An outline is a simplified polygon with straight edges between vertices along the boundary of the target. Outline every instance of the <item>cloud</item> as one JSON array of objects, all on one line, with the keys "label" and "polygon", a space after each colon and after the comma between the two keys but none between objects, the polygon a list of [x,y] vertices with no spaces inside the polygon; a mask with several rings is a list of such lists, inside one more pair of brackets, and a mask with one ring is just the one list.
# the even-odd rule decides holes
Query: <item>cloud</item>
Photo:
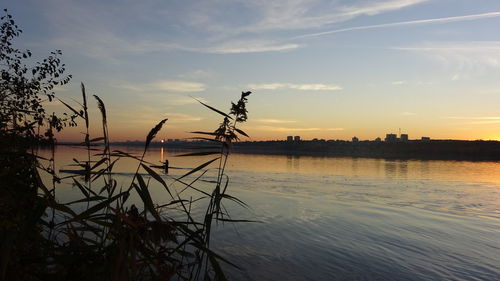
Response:
[{"label": "cloud", "polygon": [[459,124],[475,125],[492,124],[499,124],[500,122],[500,117],[492,116],[447,116],[442,118],[446,119],[461,120],[466,121]]},{"label": "cloud", "polygon": [[206,85],[202,83],[198,82],[178,80],[158,80],[158,81],[147,83],[135,83],[124,81],[112,81],[110,84],[111,87],[137,92],[155,92],[159,91],[180,92],[200,92],[206,90]]},{"label": "cloud", "polygon": [[404,116],[414,116],[418,114],[411,112],[410,112],[402,112],[401,115]]},{"label": "cloud", "polygon": [[452,119],[467,120],[500,120],[500,117],[492,116],[455,116],[446,116],[442,118],[448,119]]},{"label": "cloud", "polygon": [[469,121],[461,123],[459,124],[474,125],[481,125],[496,124],[500,124],[500,120],[483,120],[481,121]]},{"label": "cloud", "polygon": [[204,119],[200,117],[187,114],[179,113],[165,113],[164,116],[169,119],[169,123],[179,123],[194,122],[203,120]]},{"label": "cloud", "polygon": [[[496,68],[500,67],[500,41],[475,41],[471,42],[441,42],[427,43],[414,46],[404,47],[396,47],[392,49],[422,53],[432,56],[434,58],[447,64],[454,64],[461,69],[473,68],[475,70],[482,67],[492,67]],[[451,80],[459,80],[461,73],[455,73]]]},{"label": "cloud", "polygon": [[293,120],[287,120],[269,119],[258,119],[254,121],[263,123],[278,124],[295,123],[297,122]]},{"label": "cloud", "polygon": [[333,4],[320,1],[306,0],[297,0],[293,1],[287,0],[280,0],[276,1],[253,1],[254,5],[250,7],[258,11],[258,15],[260,15],[260,20],[248,26],[240,28],[239,32],[266,32],[280,30],[301,30],[314,28],[318,28],[336,23],[343,22],[362,16],[370,16],[386,12],[400,9],[429,1],[430,0],[397,0],[375,1],[350,1],[350,6],[345,6],[338,4]]},{"label": "cloud", "polygon": [[307,34],[295,37],[295,39],[300,38],[315,37],[338,33],[360,30],[374,29],[379,28],[396,27],[401,26],[420,25],[424,24],[447,23],[454,22],[475,20],[496,17],[500,17],[500,12],[491,12],[487,13],[468,15],[462,16],[448,17],[428,19],[409,21],[396,22],[390,23],[371,25],[358,26],[327,31]]},{"label": "cloud", "polygon": [[290,89],[299,90],[316,91],[333,91],[342,90],[342,87],[337,85],[323,84],[303,84],[281,83],[265,83],[263,84],[249,84],[248,87],[254,90],[267,90]]},{"label": "cloud", "polygon": [[266,84],[249,84],[248,87],[255,90],[273,90],[285,88],[287,87],[287,84],[279,83],[268,83]]},{"label": "cloud", "polygon": [[181,105],[194,104],[198,103],[197,99],[198,100],[202,102],[207,103],[206,99],[202,97],[195,97],[180,95],[174,94],[170,94],[164,95],[166,94],[161,94],[157,96],[160,96],[169,103],[167,104],[174,105]]},{"label": "cloud", "polygon": [[183,79],[192,79],[196,80],[199,79],[203,79],[212,78],[214,75],[214,73],[206,70],[199,69],[190,72],[178,75],[178,77],[182,78]]},{"label": "cloud", "polygon": [[197,99],[205,103],[207,102],[205,98],[197,96],[193,97],[183,93],[189,93],[198,92],[206,88],[204,84],[196,82],[177,81],[165,80],[147,83],[136,83],[116,80],[111,82],[109,86],[115,88],[122,89],[139,94],[144,98],[145,97],[152,100],[159,101],[163,104],[172,105],[172,106],[192,104],[198,103]]},{"label": "cloud", "polygon": [[394,81],[390,83],[393,85],[402,85],[406,83],[406,81]]},{"label": "cloud", "polygon": [[199,52],[202,52],[218,54],[227,54],[250,53],[269,52],[286,51],[296,49],[301,46],[297,44],[282,44],[273,42],[261,41],[230,41],[223,44],[213,47],[202,49],[198,49]]},{"label": "cloud", "polygon": [[336,85],[316,84],[290,84],[289,87],[290,88],[292,89],[303,90],[325,91],[331,91],[342,90],[342,87]]},{"label": "cloud", "polygon": [[206,88],[204,84],[196,82],[180,81],[164,80],[166,81],[158,81],[153,83],[153,86],[158,89],[163,90],[175,92],[197,92],[204,91]]},{"label": "cloud", "polygon": [[132,83],[125,81],[119,81],[115,80],[110,83],[109,86],[115,88],[127,90],[129,91],[140,92],[144,91],[146,88],[144,84],[142,83]]},{"label": "cloud", "polygon": [[487,121],[475,121],[465,122],[462,124],[475,125],[479,125],[496,124],[500,124],[500,120],[489,120]]},{"label": "cloud", "polygon": [[389,11],[398,10],[410,6],[430,1],[428,0],[393,0],[391,1],[383,1],[373,2],[368,5],[362,6],[358,6],[350,7],[342,9],[344,14],[355,16],[364,15],[374,15]]},{"label": "cloud", "polygon": [[257,126],[251,128],[253,129],[267,131],[288,132],[300,132],[321,131],[342,131],[345,129],[343,128],[324,128],[308,127],[304,128],[294,127],[290,128],[286,127],[268,126]]},{"label": "cloud", "polygon": [[[362,16],[370,16],[419,4],[431,0],[381,0],[377,1],[357,0],[349,1],[348,5],[315,0],[257,0],[253,1],[209,0],[203,1],[194,6],[182,1],[178,3],[154,3],[150,1],[131,2],[126,5],[116,5],[102,1],[91,0],[85,3],[75,0],[47,0],[41,8],[41,12],[54,32],[55,37],[49,39],[48,43],[60,48],[69,49],[75,54],[118,63],[127,55],[139,55],[154,52],[182,51],[219,54],[225,54],[290,51],[302,47],[301,44],[290,42],[285,34],[277,34],[281,31],[294,31],[312,29],[350,20]],[[144,32],[144,27],[148,27],[148,32]],[[56,13],[63,9],[65,13]]]},{"label": "cloud", "polygon": [[[126,38],[120,38],[113,34],[102,31],[86,34],[81,34],[76,41],[71,35],[66,38],[61,38],[51,41],[53,45],[76,49],[84,55],[89,57],[109,60],[110,62],[117,63],[121,62],[116,58],[124,55],[133,54],[137,55],[155,52],[182,51],[188,52],[214,54],[231,54],[250,53],[273,52],[279,52],[293,50],[301,47],[301,45],[294,43],[282,43],[274,41],[264,40],[229,40],[220,44],[207,44],[202,42],[199,47],[193,47],[189,45],[180,43],[130,40]],[[99,41],[99,44],[94,43]]]},{"label": "cloud", "polygon": [[[48,0],[42,12],[50,25],[55,29],[56,36],[48,39],[47,43],[87,57],[106,60],[112,63],[120,63],[123,56],[130,55],[139,55],[154,52],[182,51],[203,53],[224,54],[266,52],[284,51],[298,48],[299,44],[282,43],[256,36],[246,39],[235,36],[214,40],[217,35],[227,33],[220,30],[204,30],[206,26],[210,26],[220,21],[223,17],[215,16],[208,19],[201,25],[195,26],[190,22],[185,22],[186,19],[198,17],[192,15],[194,9],[188,5],[181,5],[175,12],[183,12],[178,14],[172,14],[170,5],[157,5],[153,8],[151,3],[130,3],[126,5],[109,7],[110,3],[98,2],[92,5],[70,0]],[[212,3],[206,7],[206,11],[199,11],[204,17],[219,6],[232,4],[207,1]],[[167,36],[162,32],[155,30],[164,30],[164,26],[176,26],[181,32],[173,32]],[[56,9],[64,9],[67,13],[54,15]],[[148,32],[139,29],[146,27],[157,26]],[[233,23],[225,28],[228,30],[235,27]]]}]

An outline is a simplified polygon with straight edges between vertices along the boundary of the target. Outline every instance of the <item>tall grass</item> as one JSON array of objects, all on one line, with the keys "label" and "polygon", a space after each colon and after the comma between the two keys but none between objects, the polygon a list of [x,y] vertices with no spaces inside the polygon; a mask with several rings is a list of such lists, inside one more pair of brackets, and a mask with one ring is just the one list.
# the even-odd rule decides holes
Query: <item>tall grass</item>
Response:
[{"label": "tall grass", "polygon": [[[36,238],[27,244],[35,250],[28,257],[17,248],[2,249],[0,263],[2,271],[1,280],[114,280],[118,281],[137,280],[227,280],[221,263],[237,266],[212,250],[210,246],[213,223],[242,221],[231,219],[223,204],[226,199],[246,207],[244,202],[228,194],[229,179],[225,171],[232,144],[240,136],[248,136],[238,126],[247,120],[246,102],[250,92],[243,92],[239,100],[232,104],[230,112],[226,113],[199,101],[201,105],[220,115],[223,120],[217,129],[212,132],[198,131],[193,139],[202,140],[212,143],[211,149],[178,155],[182,157],[189,157],[213,155],[213,158],[179,176],[165,175],[145,159],[149,146],[161,129],[169,123],[166,118],[153,127],[145,139],[142,154],[137,156],[111,148],[105,104],[99,96],[94,96],[101,114],[102,135],[91,138],[87,94],[82,83],[82,104],[78,108],[62,102],[85,123],[85,136],[82,143],[86,153],[86,160],[73,159],[79,173],[61,178],[55,170],[54,145],[50,159],[43,159],[34,154],[25,154],[28,171],[22,171],[22,175],[30,175],[35,192],[31,195],[35,211],[30,210],[29,225],[15,233]],[[119,186],[113,170],[117,162],[125,157],[137,162],[136,170],[129,184]],[[69,181],[76,187],[79,193],[79,198],[70,202],[61,202],[56,195],[58,183]],[[163,204],[155,203],[150,192],[151,186],[161,186],[169,200]],[[193,214],[193,204],[205,204],[203,217],[199,218]],[[48,187],[42,180],[41,172],[50,173],[52,185]],[[203,180],[209,170],[215,170],[215,180]],[[213,184],[212,189],[208,191],[197,186],[202,182]],[[131,196],[139,197],[142,207],[130,200]],[[185,190],[191,190],[196,197],[185,195]],[[20,268],[24,269],[21,273],[15,272]]]}]

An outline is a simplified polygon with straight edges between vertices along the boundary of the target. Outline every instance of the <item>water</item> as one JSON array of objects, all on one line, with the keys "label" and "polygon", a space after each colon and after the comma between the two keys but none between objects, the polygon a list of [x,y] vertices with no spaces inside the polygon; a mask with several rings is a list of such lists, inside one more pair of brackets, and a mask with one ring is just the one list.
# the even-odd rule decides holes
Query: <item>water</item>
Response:
[{"label": "water", "polygon": [[[233,204],[226,204],[234,219],[253,219],[261,222],[220,225],[215,231],[213,245],[218,252],[238,264],[243,270],[226,267],[232,280],[500,280],[500,162],[436,161],[399,160],[253,155],[233,154],[229,160],[227,173],[230,177],[230,194],[246,202],[251,208],[245,209]],[[171,166],[194,167],[211,158],[174,158],[173,153],[153,149],[147,156],[148,161],[157,162],[168,157]],[[85,155],[79,150],[67,147],[58,147],[56,158],[59,168],[67,168],[73,157],[84,159]],[[128,159],[116,167],[118,181],[123,185],[129,183],[136,166]],[[76,197],[77,189],[68,185],[58,189],[58,195],[68,201]],[[159,186],[151,186],[151,192],[156,202],[169,201],[166,192]],[[120,147],[128,152],[139,153],[139,149]],[[170,170],[175,174],[182,174],[187,170]]]}]

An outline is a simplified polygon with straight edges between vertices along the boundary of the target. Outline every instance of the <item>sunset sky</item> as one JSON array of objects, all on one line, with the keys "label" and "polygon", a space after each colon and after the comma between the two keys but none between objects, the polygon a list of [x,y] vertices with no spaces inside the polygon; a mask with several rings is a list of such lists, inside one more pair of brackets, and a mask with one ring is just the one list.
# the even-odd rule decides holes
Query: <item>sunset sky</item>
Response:
[{"label": "sunset sky", "polygon": [[[253,94],[249,98],[249,121],[243,127],[253,140],[284,139],[288,135],[299,135],[303,138],[346,139],[356,136],[362,139],[373,139],[400,130],[413,138],[424,136],[439,139],[500,139],[500,0],[335,0],[331,1],[309,0],[244,0],[165,1],[161,0],[128,1],[26,0],[7,0],[3,5],[24,31],[16,43],[17,47],[31,49],[35,58],[42,58],[55,49],[61,49],[68,73],[73,75],[72,83],[55,91],[61,98],[73,104],[72,99],[80,99],[79,82],[84,82],[90,94],[98,94],[105,102],[108,110],[111,138],[116,141],[142,139],[161,118],[170,118],[159,137],[172,138],[188,137],[191,130],[214,130],[218,125],[219,117],[196,102],[194,97],[223,110],[229,109],[230,101],[238,99],[241,91],[251,90]],[[59,135],[60,140],[80,140],[82,128]],[[93,124],[97,135],[100,128],[96,117]],[[92,102],[94,116],[98,117],[96,105]],[[60,110],[62,105],[52,105],[51,109]]]}]

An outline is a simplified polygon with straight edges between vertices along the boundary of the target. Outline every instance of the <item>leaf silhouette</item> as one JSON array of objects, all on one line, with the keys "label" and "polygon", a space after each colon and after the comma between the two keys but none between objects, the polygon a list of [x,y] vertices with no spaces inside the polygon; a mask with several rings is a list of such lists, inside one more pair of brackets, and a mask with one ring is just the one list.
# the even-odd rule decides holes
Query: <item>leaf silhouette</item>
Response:
[{"label": "leaf silhouette", "polygon": [[153,128],[151,130],[148,134],[146,140],[145,148],[147,148],[152,140],[154,139],[156,135],[161,129],[164,124],[168,119],[163,119]]},{"label": "leaf silhouette", "polygon": [[216,112],[230,119],[232,119],[232,117],[231,117],[227,114],[213,107],[206,104],[195,98],[195,100],[196,100],[203,105],[208,108],[215,112]]}]

